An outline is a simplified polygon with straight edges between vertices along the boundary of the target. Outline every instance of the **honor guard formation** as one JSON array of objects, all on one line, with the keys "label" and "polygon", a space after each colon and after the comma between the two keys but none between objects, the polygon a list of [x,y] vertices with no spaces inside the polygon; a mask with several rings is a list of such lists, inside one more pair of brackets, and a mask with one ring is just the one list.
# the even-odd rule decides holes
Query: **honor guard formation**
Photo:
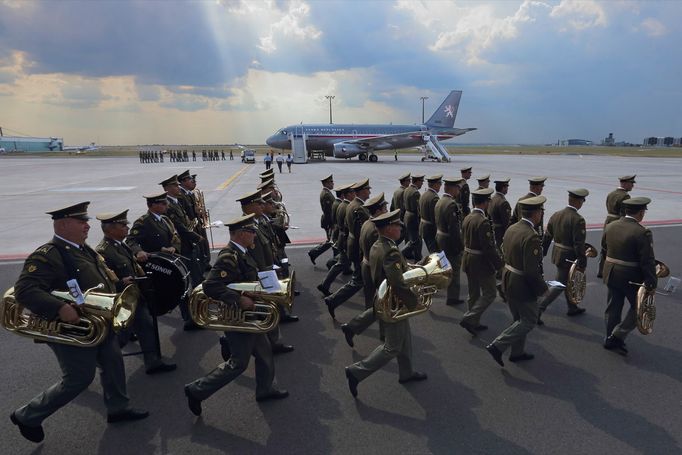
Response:
[{"label": "honor guard formation", "polygon": [[[130,223],[128,213],[140,207],[120,207],[120,212],[96,214],[105,238],[93,249],[86,242],[90,228],[89,201],[50,211],[55,235],[28,256],[14,287],[5,292],[2,304],[2,324],[6,329],[48,345],[62,370],[61,379],[10,414],[10,419],[26,439],[37,443],[44,439],[42,422],[89,387],[99,366],[108,423],[146,419],[150,412],[133,407],[126,386],[126,376],[121,347],[137,339],[147,375],[175,374],[178,389],[183,386],[189,410],[197,417],[202,414],[202,402],[241,375],[255,358],[255,400],[260,401],[285,399],[290,393],[277,384],[273,356],[294,351],[279,326],[300,320],[291,313],[296,295],[296,273],[286,254],[290,216],[275,181],[275,171],[269,167],[248,193],[235,199],[243,214],[227,223],[229,241],[211,265],[209,214],[195,176],[189,170],[161,181],[160,188],[145,195],[146,212]],[[529,191],[512,206],[507,199],[511,179],[480,175],[476,190],[469,190],[472,168],[465,167],[459,176],[405,174],[398,177],[398,189],[375,193],[368,179],[337,184],[331,174],[321,178],[320,223],[326,239],[307,253],[314,265],[327,251],[325,279],[316,286],[323,298],[320,303],[334,321],[337,309],[362,289],[365,309],[340,327],[341,335],[352,349],[355,339],[377,320],[380,340],[371,354],[337,372],[345,375],[351,395],[357,397],[360,383],[396,357],[400,384],[428,379],[413,363],[410,317],[429,311],[438,289],[445,293],[445,306],[467,305],[459,325],[475,338],[487,329],[485,312],[498,297],[510,307],[509,325],[485,347],[492,359],[503,367],[505,351],[509,362],[529,361],[535,356],[524,348],[527,335],[537,325],[543,325],[542,313],[563,293],[568,317],[584,313],[586,258],[599,256],[599,273],[608,288],[603,348],[627,356],[626,337],[636,328],[645,335],[654,329],[656,281],[670,270],[654,257],[652,233],[641,224],[651,199],[629,196],[636,176],[621,176],[620,186],[607,196],[607,214],[599,252],[586,241],[586,224],[579,212],[590,193],[586,188],[567,189],[567,206],[544,219],[546,177],[529,177]],[[207,329],[223,332],[219,346],[223,362],[197,379],[180,377],[181,370],[161,354],[157,318],[179,308],[184,330],[201,336]],[[547,282],[541,262],[550,249],[557,276]],[[461,271],[465,274],[468,294],[463,296]],[[172,161],[189,161],[183,154],[170,157]],[[140,160],[164,159],[141,154]],[[338,277],[347,281],[333,290]],[[630,305],[623,316],[626,298]]]}]

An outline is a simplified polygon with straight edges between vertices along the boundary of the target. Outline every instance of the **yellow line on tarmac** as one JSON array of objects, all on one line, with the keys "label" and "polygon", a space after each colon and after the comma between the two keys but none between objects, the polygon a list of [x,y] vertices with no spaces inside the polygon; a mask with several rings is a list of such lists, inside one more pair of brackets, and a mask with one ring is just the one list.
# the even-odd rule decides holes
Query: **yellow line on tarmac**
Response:
[{"label": "yellow line on tarmac", "polygon": [[216,188],[216,190],[225,190],[230,184],[247,170],[250,166],[247,164],[238,170],[235,174],[230,177]]}]

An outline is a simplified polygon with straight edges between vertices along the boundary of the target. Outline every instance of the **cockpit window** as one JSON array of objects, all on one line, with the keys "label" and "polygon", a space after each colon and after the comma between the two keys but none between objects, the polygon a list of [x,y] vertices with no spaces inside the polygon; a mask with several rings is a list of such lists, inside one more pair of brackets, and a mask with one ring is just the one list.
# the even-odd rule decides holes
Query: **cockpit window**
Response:
[{"label": "cockpit window", "polygon": [[282,130],[281,133],[283,135],[287,135],[287,134],[286,130]]}]

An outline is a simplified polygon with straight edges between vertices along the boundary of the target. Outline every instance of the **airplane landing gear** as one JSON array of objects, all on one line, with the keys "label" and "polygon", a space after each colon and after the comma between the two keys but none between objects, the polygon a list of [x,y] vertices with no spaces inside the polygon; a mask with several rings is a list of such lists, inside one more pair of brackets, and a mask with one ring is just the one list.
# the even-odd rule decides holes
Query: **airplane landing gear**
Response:
[{"label": "airplane landing gear", "polygon": [[377,162],[378,160],[378,156],[375,154],[370,154],[369,157],[369,161],[372,162]]},{"label": "airplane landing gear", "polygon": [[367,154],[363,152],[358,155],[358,159],[361,161],[366,161],[367,159]]}]

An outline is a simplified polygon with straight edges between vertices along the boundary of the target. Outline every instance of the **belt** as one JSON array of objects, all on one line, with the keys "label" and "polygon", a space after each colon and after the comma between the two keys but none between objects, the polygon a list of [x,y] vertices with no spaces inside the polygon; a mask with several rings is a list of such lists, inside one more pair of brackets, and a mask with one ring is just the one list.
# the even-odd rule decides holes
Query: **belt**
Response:
[{"label": "belt", "polygon": [[484,253],[480,250],[471,249],[467,247],[466,248],[465,246],[464,251],[470,254],[477,255],[481,255]]},{"label": "belt", "polygon": [[506,225],[507,224],[493,223],[493,226],[497,228],[505,227]]},{"label": "belt", "polygon": [[434,222],[427,220],[423,218],[421,218],[421,222],[425,223],[426,224],[434,224]]},{"label": "belt", "polygon": [[620,218],[620,215],[618,214],[614,214],[608,213],[607,216],[607,218]]},{"label": "belt", "polygon": [[520,276],[524,276],[525,274],[526,273],[522,271],[513,267],[513,266],[506,264],[505,267],[506,270],[510,271],[510,272]]},{"label": "belt", "polygon": [[450,236],[450,233],[439,230],[437,230],[437,234],[439,234],[445,236]]},{"label": "belt", "polygon": [[560,243],[556,243],[555,241],[555,247],[565,250],[572,250],[575,248],[572,246],[568,246]]},{"label": "belt", "polygon": [[605,260],[611,263],[628,267],[639,267],[640,264],[637,262],[625,261],[613,258],[607,256]]},{"label": "belt", "polygon": [[352,238],[350,237],[355,238],[355,236],[352,232],[347,235],[349,236],[347,237]]},{"label": "belt", "polygon": [[418,213],[413,211],[407,210],[405,210],[405,213],[409,213],[415,215]]}]

